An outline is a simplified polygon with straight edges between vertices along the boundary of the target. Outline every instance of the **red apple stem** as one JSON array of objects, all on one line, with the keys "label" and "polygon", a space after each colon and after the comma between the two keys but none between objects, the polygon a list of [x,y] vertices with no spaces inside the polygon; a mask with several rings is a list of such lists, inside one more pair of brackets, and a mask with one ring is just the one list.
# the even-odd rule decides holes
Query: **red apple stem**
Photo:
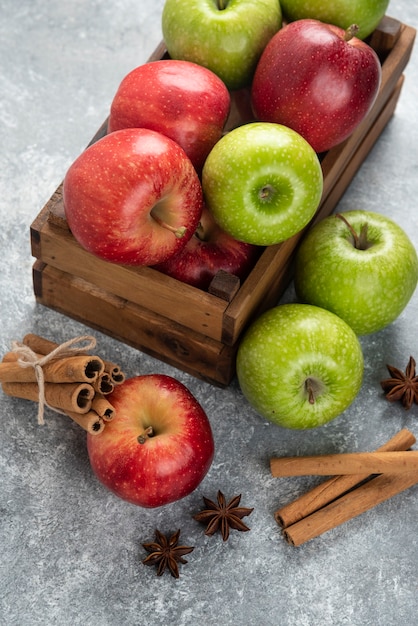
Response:
[{"label": "red apple stem", "polygon": [[150,426],[144,430],[143,433],[140,434],[137,439],[140,444],[144,444],[148,438],[153,436],[154,433],[153,430],[152,426]]},{"label": "red apple stem", "polygon": [[345,34],[344,40],[347,42],[349,41],[358,34],[359,30],[359,26],[356,24],[352,24],[346,29]]},{"label": "red apple stem", "polygon": [[153,219],[162,227],[168,230],[174,234],[177,238],[181,238],[185,235],[187,228],[184,226],[178,227],[174,227],[167,223],[162,220],[159,216],[155,214],[151,214]]}]

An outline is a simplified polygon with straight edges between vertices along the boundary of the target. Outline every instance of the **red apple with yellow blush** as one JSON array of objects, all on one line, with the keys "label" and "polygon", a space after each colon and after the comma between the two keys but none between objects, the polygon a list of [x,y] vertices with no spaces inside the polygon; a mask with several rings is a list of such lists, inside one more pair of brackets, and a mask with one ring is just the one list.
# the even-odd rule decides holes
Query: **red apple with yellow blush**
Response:
[{"label": "red apple with yellow blush", "polygon": [[92,469],[100,482],[117,496],[135,505],[150,508],[162,506],[187,496],[200,484],[210,468],[214,454],[214,442],[210,422],[200,403],[182,383],[173,377],[161,374],[147,374],[131,378],[120,385],[108,396],[115,410],[115,418],[109,422],[99,435],[87,435],[87,448]]}]

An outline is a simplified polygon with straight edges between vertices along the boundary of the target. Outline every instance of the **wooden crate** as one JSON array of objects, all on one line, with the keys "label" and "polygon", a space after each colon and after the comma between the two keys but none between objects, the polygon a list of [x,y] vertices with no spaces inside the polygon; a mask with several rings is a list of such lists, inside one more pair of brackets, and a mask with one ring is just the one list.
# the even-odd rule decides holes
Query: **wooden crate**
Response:
[{"label": "wooden crate", "polygon": [[[31,225],[31,241],[32,253],[36,260],[33,266],[34,293],[38,302],[84,323],[180,369],[219,386],[228,386],[235,373],[235,355],[242,333],[250,322],[263,311],[276,304],[290,280],[294,251],[307,229],[282,243],[265,249],[246,280],[240,285],[232,282],[232,289],[218,277],[214,279],[211,293],[189,286],[148,267],[136,268],[116,265],[99,259],[84,250],[74,239],[65,220],[61,184]],[[367,117],[346,141],[321,156],[324,179],[323,197],[315,217],[307,228],[332,212],[352,179],[394,112],[403,82],[403,71],[408,62],[414,43],[415,29],[386,16],[368,40],[382,61],[382,83],[375,104]],[[248,94],[245,90],[234,95],[228,129],[248,120]],[[149,59],[156,60],[165,57],[165,49],[162,43]],[[92,140],[92,143],[106,133],[106,122]]]}]

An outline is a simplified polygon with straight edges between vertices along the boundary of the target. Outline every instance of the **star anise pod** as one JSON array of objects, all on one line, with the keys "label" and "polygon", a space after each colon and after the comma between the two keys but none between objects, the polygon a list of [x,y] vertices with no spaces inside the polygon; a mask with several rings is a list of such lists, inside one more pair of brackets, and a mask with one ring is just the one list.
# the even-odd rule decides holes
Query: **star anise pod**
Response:
[{"label": "star anise pod", "polygon": [[225,542],[228,539],[231,528],[239,531],[249,531],[250,529],[242,520],[242,518],[251,514],[254,508],[239,507],[241,495],[236,496],[227,503],[224,494],[218,490],[217,499],[217,503],[203,496],[204,503],[207,508],[192,517],[197,521],[207,524],[205,534],[209,536],[213,535],[219,529]]},{"label": "star anise pod", "polygon": [[179,578],[178,562],[184,564],[188,562],[181,557],[193,551],[195,547],[179,546],[178,544],[180,529],[170,536],[166,536],[157,529],[155,531],[155,542],[141,544],[149,554],[143,561],[143,563],[150,566],[157,565],[157,575],[161,576],[167,567],[174,578]]},{"label": "star anise pod", "polygon": [[418,405],[418,377],[416,374],[416,362],[411,355],[408,364],[406,368],[405,373],[397,368],[390,365],[386,365],[391,377],[380,382],[381,386],[386,395],[387,400],[392,402],[400,400],[405,409],[409,410],[414,402]]}]

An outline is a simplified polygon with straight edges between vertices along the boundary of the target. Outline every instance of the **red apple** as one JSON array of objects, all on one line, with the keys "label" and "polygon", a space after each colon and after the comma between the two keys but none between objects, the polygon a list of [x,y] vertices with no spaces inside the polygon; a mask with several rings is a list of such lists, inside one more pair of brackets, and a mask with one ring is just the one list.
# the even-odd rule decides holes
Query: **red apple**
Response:
[{"label": "red apple", "polygon": [[204,290],[208,289],[210,283],[220,269],[235,275],[244,280],[253,266],[261,251],[261,247],[238,241],[224,231],[217,225],[208,209],[204,206],[199,224],[194,235],[179,253],[171,257],[165,262],[154,267],[160,271],[178,280]]},{"label": "red apple", "polygon": [[131,71],[122,81],[113,99],[108,124],[108,132],[130,127],[142,127],[154,130],[166,135],[178,143],[185,151],[198,171],[202,168],[207,155],[213,146],[220,138],[229,113],[230,105],[229,91],[221,79],[209,69],[191,62],[169,59],[145,63]]},{"label": "red apple", "polygon": [[75,160],[66,173],[63,185],[64,210],[69,227],[77,241],[86,249],[101,258],[116,263],[131,265],[152,265],[163,261],[181,249],[195,232],[201,213],[203,197],[200,181],[192,163],[178,144],[169,138],[152,130],[135,128],[121,130],[105,136],[89,147]]},{"label": "red apple", "polygon": [[210,424],[206,414],[197,400],[184,385],[172,377],[160,374],[151,374],[132,377],[118,387],[108,396],[115,409],[115,417],[100,434],[87,436],[87,448],[92,469],[100,482],[122,499],[143,507],[158,507],[180,499],[188,495],[198,486],[209,470],[214,456],[214,443]]},{"label": "red apple", "polygon": [[381,81],[381,66],[377,55],[370,46],[353,35],[355,28],[344,30],[336,26],[311,19],[301,19],[286,25],[268,43],[258,63],[252,85],[252,104],[256,117],[262,121],[279,123],[291,128],[303,136],[318,154],[340,143],[350,135],[367,114],[376,99]]}]

